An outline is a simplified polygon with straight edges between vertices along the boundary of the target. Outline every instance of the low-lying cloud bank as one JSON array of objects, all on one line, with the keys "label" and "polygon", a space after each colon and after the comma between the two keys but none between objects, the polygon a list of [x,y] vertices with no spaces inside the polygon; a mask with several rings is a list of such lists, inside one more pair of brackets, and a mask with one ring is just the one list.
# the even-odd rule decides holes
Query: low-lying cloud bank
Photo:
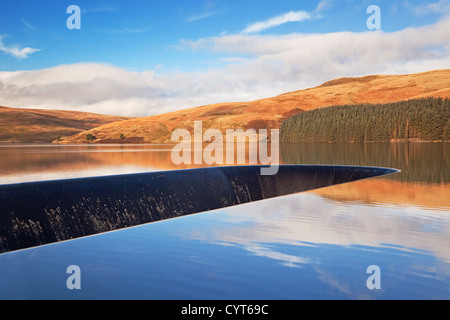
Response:
[{"label": "low-lying cloud bank", "polygon": [[197,72],[159,74],[154,71],[135,72],[100,63],[85,63],[57,66],[46,69],[30,71],[0,72],[0,105],[14,107],[74,110],[128,116],[148,116],[211,103],[254,100],[318,85],[334,78],[375,74],[402,74],[450,68],[450,19],[445,18],[432,25],[406,29],[395,32],[340,32],[324,34],[263,35],[235,34],[200,39],[193,41],[181,41],[177,46],[182,55],[184,50],[203,51],[229,56],[227,65]]}]

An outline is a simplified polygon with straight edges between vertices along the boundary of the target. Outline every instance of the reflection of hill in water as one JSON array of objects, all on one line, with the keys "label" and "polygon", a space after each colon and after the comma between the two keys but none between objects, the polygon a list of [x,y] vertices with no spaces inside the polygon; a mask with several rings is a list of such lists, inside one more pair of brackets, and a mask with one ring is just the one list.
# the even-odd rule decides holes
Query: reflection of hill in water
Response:
[{"label": "reflection of hill in water", "polygon": [[[405,182],[432,183],[450,183],[450,158],[446,156],[450,149],[450,143],[369,143],[365,144],[353,143],[337,143],[333,144],[323,143],[286,143],[280,145],[280,164],[310,164],[343,165],[376,166],[395,168],[403,171],[399,174],[389,176],[389,178]],[[161,151],[153,152],[149,149],[133,152],[93,153],[89,155],[101,163],[118,164],[130,164],[159,169],[168,170],[200,167],[204,167],[208,165],[174,165],[171,160],[170,147],[164,146],[169,151]],[[246,160],[248,164],[248,153]]]},{"label": "reflection of hill in water", "polygon": [[[196,168],[216,166],[217,165],[209,165],[203,162],[202,164],[194,164],[194,151],[191,151],[191,160],[192,164],[183,164],[177,165],[173,163],[171,156],[172,149],[175,145],[151,145],[138,148],[133,148],[127,145],[123,152],[103,152],[91,153],[90,156],[100,163],[105,163],[117,165],[124,164],[129,164],[142,167],[146,167],[154,169],[165,170],[174,170]],[[235,158],[234,165],[242,165],[253,164],[258,165],[262,163],[259,160],[257,149],[253,149],[252,158],[258,159],[257,163],[250,163],[249,159],[250,157],[248,144],[244,144],[245,150],[245,160],[242,164],[237,161],[238,147],[235,145],[234,159]],[[230,166],[226,164],[227,152],[227,146],[221,149],[223,156],[223,162],[225,162],[219,166]],[[205,149],[209,144],[204,144],[202,149]],[[135,151],[133,151],[134,149],[139,149]]]},{"label": "reflection of hill in water", "polygon": [[[450,149],[450,143],[370,143],[366,144],[338,143],[334,144],[322,143],[304,143],[294,144],[287,143],[280,145],[280,164],[309,164],[342,165],[377,166],[395,168],[403,171],[388,178],[405,182],[432,183],[450,183],[450,157],[446,157]],[[174,165],[171,160],[170,147],[164,146],[169,151],[149,151],[152,149],[144,149],[134,152],[105,152],[88,154],[99,163],[106,163],[118,165],[123,164],[130,164],[158,169],[167,170],[201,167],[205,167],[208,165]],[[248,163],[248,153],[246,162]]]},{"label": "reflection of hill in water", "polygon": [[[314,192],[320,195],[341,201],[361,201],[369,203],[395,203],[432,208],[450,207],[450,201],[447,196],[450,192],[450,179],[449,175],[450,161],[446,154],[449,150],[450,143],[403,143],[391,144],[387,143],[357,144],[344,143],[340,144],[329,144],[306,143],[302,144],[282,144],[280,150],[280,163],[285,164],[324,164],[378,166],[397,168],[403,172],[385,177],[322,189]],[[159,170],[173,170],[200,167],[208,165],[189,165],[175,166],[171,160],[171,145],[97,145],[79,146],[55,146],[0,148],[0,176],[5,180],[15,176],[28,176],[40,177],[42,173],[51,172],[49,178],[57,179],[66,178],[75,173],[84,176],[94,174],[108,174],[119,174],[125,171],[140,172]]]},{"label": "reflection of hill in water", "polygon": [[26,150],[0,149],[0,173],[2,176],[19,174],[23,174],[47,171],[71,171],[92,168],[99,164],[87,153],[58,153],[56,149],[51,152],[43,152],[38,148],[34,148],[31,150]]},{"label": "reflection of hill in water", "polygon": [[[362,201],[366,203],[392,203],[431,208],[450,208],[450,200],[447,196],[450,192],[450,185],[448,160],[445,156],[446,149],[449,144],[397,144],[283,144],[280,151],[281,162],[287,164],[335,164],[339,165],[348,164],[369,166],[373,165],[386,167],[401,168],[403,172],[384,177],[335,186],[313,191],[313,193],[338,201]],[[95,153],[89,154],[99,163],[107,163],[111,165],[129,164],[163,170],[172,170],[186,168],[200,167],[201,165],[192,165],[176,166],[171,161],[170,152],[153,152]]]},{"label": "reflection of hill in water", "polygon": [[351,202],[356,201],[371,204],[392,204],[407,205],[431,209],[450,209],[450,200],[448,196],[450,193],[450,184],[442,184],[406,183],[398,181],[393,181],[389,175],[383,178],[358,181],[348,184],[333,186],[311,192],[336,201],[343,202]]},{"label": "reflection of hill in water", "polygon": [[340,165],[377,166],[396,168],[403,171],[398,174],[389,176],[389,179],[399,180],[405,182],[434,183],[450,183],[450,159],[447,155],[450,150],[450,143],[369,143],[365,144],[361,143],[337,143],[333,144],[323,143],[290,143],[281,145],[280,152],[280,157],[282,162],[286,164],[317,164]]}]

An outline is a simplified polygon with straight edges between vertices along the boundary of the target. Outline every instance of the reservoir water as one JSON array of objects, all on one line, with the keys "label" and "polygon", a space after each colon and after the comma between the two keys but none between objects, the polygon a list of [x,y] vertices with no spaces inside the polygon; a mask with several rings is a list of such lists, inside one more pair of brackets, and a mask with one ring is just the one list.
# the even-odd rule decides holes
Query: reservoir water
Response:
[{"label": "reservoir water", "polygon": [[[311,164],[377,166],[401,169],[401,173],[316,190],[139,226],[126,229],[0,255],[0,299],[342,299],[450,299],[450,143],[375,143],[371,144],[281,144],[280,149],[281,164]],[[188,166],[175,166],[170,158],[171,145],[29,145],[7,144],[0,146],[0,184],[182,169]],[[66,285],[68,277],[67,266],[78,265],[81,271],[81,290],[69,290]],[[380,289],[368,289],[367,281],[371,274],[367,272],[368,266],[379,266]]]}]

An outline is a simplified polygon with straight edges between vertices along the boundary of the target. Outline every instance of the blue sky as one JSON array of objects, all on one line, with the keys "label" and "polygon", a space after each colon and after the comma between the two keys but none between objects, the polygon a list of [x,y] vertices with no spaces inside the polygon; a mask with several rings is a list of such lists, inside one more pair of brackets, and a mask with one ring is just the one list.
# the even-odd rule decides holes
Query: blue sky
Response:
[{"label": "blue sky", "polygon": [[[0,5],[0,33],[3,37],[3,45],[23,48],[28,47],[41,49],[23,60],[4,53],[0,55],[0,68],[5,71],[39,69],[64,64],[83,62],[99,62],[139,71],[162,67],[168,70],[178,69],[187,71],[207,67],[209,61],[221,56],[227,56],[227,53],[190,52],[176,47],[180,40],[192,40],[220,35],[241,33],[250,25],[291,11],[296,12],[303,11],[311,13],[315,11],[320,1],[281,0],[277,1],[144,1],[95,1],[89,0],[47,1],[1,0]],[[437,20],[442,13],[432,11],[421,14],[413,10],[427,1],[327,1],[326,7],[318,15],[323,16],[308,20],[287,23],[259,32],[260,34],[325,33],[340,31],[362,32],[367,30],[366,21],[369,16],[365,11],[370,4],[376,4],[382,8],[382,30],[387,31],[401,30],[408,27],[425,25]],[[77,4],[81,9],[81,30],[69,30],[66,26],[66,20],[70,15],[65,12],[70,4]]]},{"label": "blue sky", "polygon": [[[16,98],[29,94],[31,85],[35,89],[50,84],[41,79],[51,71],[56,81],[60,74],[57,70],[67,66],[79,85],[91,81],[93,76],[84,79],[80,78],[80,72],[89,64],[88,70],[111,75],[100,87],[105,91],[106,82],[116,82],[114,76],[135,77],[137,87],[117,99],[141,100],[142,106],[131,113],[138,115],[148,115],[204,103],[255,99],[319,84],[336,77],[364,75],[368,73],[395,73],[423,71],[429,68],[448,68],[448,40],[445,22],[449,16],[450,0],[405,0],[395,1],[319,0],[315,1],[287,0],[215,1],[211,0],[181,1],[61,0],[42,1],[0,0],[0,89],[0,104],[21,107],[44,107],[105,112],[107,110],[125,112],[115,108],[109,109],[106,97],[90,97],[87,101],[76,100],[66,104],[46,89],[38,96],[31,96],[26,100]],[[70,4],[81,7],[81,30],[68,30],[66,22],[70,15],[65,12]],[[381,30],[368,30],[366,22],[370,15],[366,11],[370,5],[378,5],[381,11]],[[325,65],[321,67],[317,61],[309,61],[316,53],[324,55]],[[360,48],[367,44],[367,50],[376,51],[377,46],[387,54],[370,55]],[[431,40],[410,46],[409,42],[415,42],[414,33]],[[28,77],[17,80],[22,71],[33,72],[35,83]],[[267,70],[253,79],[249,74],[257,74],[262,66]],[[70,81],[63,75],[59,84]],[[395,49],[397,36],[402,46]],[[212,81],[217,88],[224,87],[221,91],[212,89]],[[192,79],[192,86],[181,85]],[[336,39],[342,38],[342,47]]]}]

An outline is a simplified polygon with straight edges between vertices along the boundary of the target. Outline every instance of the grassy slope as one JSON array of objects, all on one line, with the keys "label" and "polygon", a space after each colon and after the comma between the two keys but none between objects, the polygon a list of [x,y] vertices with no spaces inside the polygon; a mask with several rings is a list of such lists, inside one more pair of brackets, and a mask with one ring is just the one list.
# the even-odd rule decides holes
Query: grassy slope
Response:
[{"label": "grassy slope", "polygon": [[55,140],[58,136],[62,137],[71,135],[116,121],[120,121],[129,118],[71,111],[61,111],[14,108],[0,107],[0,142],[40,143],[49,143]]}]

